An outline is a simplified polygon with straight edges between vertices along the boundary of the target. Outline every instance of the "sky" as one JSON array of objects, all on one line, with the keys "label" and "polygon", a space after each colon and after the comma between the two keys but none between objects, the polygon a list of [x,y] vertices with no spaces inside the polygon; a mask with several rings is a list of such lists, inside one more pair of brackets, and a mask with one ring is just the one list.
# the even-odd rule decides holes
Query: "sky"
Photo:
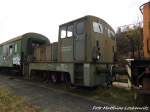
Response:
[{"label": "sky", "polygon": [[17,36],[30,32],[34,32],[42,34],[49,38],[51,42],[57,41],[58,37],[58,31],[59,25],[70,21],[86,15],[91,15],[96,16],[103,19],[109,24],[116,30],[118,26],[121,26],[131,24],[135,24],[140,21],[142,21],[142,15],[139,10],[140,5],[144,3],[150,1],[148,0],[0,0],[0,43],[1,43]]}]

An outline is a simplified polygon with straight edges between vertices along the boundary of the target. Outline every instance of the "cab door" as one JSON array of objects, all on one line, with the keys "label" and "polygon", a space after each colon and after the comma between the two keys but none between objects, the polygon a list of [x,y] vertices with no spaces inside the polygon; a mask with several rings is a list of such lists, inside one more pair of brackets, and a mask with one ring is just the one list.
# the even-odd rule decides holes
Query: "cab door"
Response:
[{"label": "cab door", "polygon": [[75,33],[74,37],[75,35],[74,42],[74,55],[75,61],[84,61],[85,57],[85,23],[82,19],[82,21],[79,21],[75,23],[75,28],[74,31],[75,29],[74,33],[75,31],[74,35]]}]

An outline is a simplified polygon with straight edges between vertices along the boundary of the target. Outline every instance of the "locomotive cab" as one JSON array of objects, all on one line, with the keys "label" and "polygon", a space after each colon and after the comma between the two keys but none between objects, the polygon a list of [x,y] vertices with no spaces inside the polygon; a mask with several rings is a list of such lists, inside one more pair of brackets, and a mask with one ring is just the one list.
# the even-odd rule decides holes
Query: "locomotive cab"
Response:
[{"label": "locomotive cab", "polygon": [[103,20],[99,18],[92,18],[91,29],[92,30],[91,33],[93,40],[94,40],[92,44],[93,44],[92,53],[92,59],[97,62],[104,63],[113,63],[114,61],[114,56],[116,52],[116,42],[115,33],[111,26],[108,24]]},{"label": "locomotive cab", "polygon": [[69,22],[59,26],[59,39],[58,45],[59,43],[58,53],[59,53],[58,57],[59,61],[66,62],[100,62],[102,63],[107,62],[112,63],[114,58],[114,55],[116,51],[116,43],[114,30],[103,20],[99,18],[92,16],[85,16],[85,17]]},{"label": "locomotive cab", "polygon": [[85,18],[83,18],[77,21],[72,22],[61,25],[59,29],[59,43],[58,41],[59,45],[58,44],[59,48],[59,52],[58,50],[59,56],[59,61],[66,62],[70,62],[77,61],[75,62],[81,61],[85,61],[85,48],[86,32],[85,28],[86,24]]},{"label": "locomotive cab", "polygon": [[104,85],[108,82],[107,78],[112,76],[107,75],[109,74],[107,73],[100,73],[99,70],[102,71],[102,69],[109,70],[111,65],[114,61],[114,57],[116,50],[116,41],[115,36],[114,38],[115,33],[111,26],[108,24],[103,20],[97,17],[93,16],[85,16],[83,17],[75,20],[61,25],[59,26],[58,51],[58,62],[64,63],[59,67],[66,70],[66,68],[70,69],[71,78],[71,82],[75,84],[76,85],[82,85],[89,86]]}]

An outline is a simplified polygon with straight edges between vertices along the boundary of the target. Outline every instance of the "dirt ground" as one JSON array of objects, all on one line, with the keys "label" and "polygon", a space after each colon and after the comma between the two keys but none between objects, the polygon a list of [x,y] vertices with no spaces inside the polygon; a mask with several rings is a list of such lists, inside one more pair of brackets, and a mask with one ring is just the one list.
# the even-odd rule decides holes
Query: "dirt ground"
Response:
[{"label": "dirt ground", "polygon": [[[9,75],[0,74],[0,86],[6,87],[7,88],[16,95],[25,97],[26,100],[30,103],[38,106],[42,108],[44,112],[82,112],[95,111],[91,109],[94,107],[92,106],[96,106],[101,107],[106,105],[102,103],[99,103],[77,96],[71,94],[66,92],[48,88],[41,84],[25,80],[21,78],[17,78]],[[99,112],[104,111],[106,110],[103,110],[99,109]]]},{"label": "dirt ground", "polygon": [[[99,100],[99,101],[92,100],[82,96],[71,93],[70,92],[59,89],[58,88],[56,89],[54,85],[52,88],[52,85],[47,85],[43,83],[32,81],[26,80],[21,77],[18,77],[2,73],[0,73],[0,87],[5,87],[7,88],[15,95],[24,97],[27,102],[40,107],[43,111],[41,112],[122,112],[122,110],[113,110],[114,107],[118,107],[117,106],[110,104],[107,103]],[[110,109],[111,108],[113,109]]]}]

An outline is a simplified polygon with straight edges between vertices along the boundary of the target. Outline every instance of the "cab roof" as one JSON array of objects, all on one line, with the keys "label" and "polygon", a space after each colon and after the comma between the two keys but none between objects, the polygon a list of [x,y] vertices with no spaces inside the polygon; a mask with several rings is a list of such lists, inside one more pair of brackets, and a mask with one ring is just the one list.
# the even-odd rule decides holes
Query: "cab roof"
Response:
[{"label": "cab roof", "polygon": [[108,26],[111,30],[115,32],[114,30],[107,22],[100,18],[95,16],[90,15],[86,15],[86,16],[81,17],[77,19],[73,20],[69,22],[64,23],[64,24],[59,25],[59,27],[63,27],[62,26],[70,24],[75,22],[78,21],[86,19],[88,19],[88,18],[92,20],[98,20],[102,22]]}]

